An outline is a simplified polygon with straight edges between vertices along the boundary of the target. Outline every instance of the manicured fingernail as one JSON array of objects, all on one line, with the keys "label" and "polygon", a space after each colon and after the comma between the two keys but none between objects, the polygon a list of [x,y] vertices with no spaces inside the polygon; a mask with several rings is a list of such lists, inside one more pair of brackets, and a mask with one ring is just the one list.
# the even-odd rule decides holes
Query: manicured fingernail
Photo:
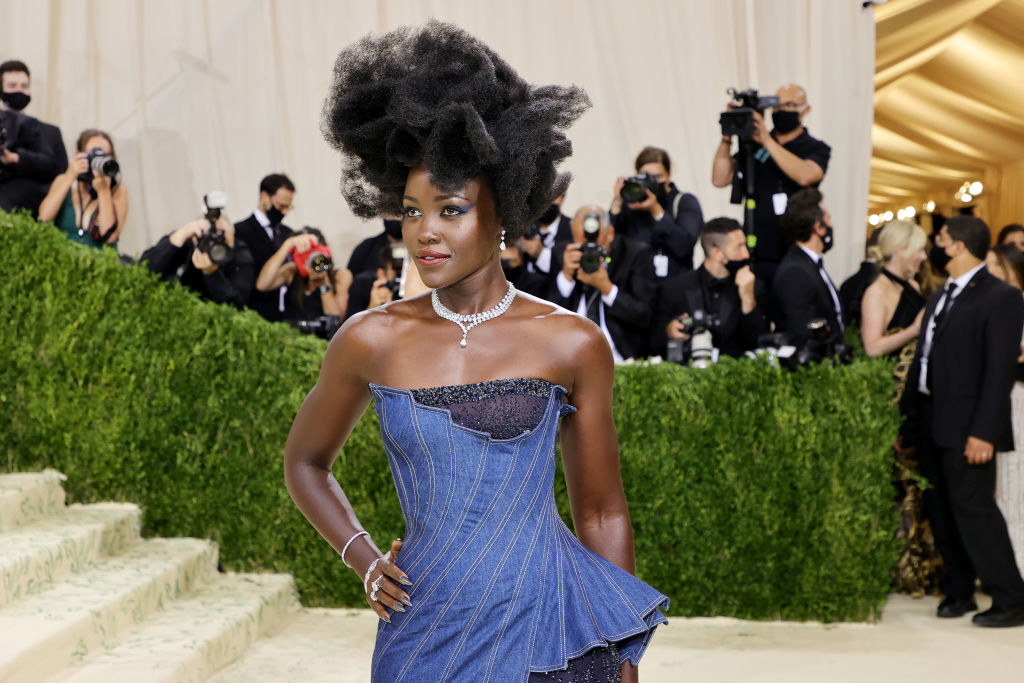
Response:
[{"label": "manicured fingernail", "polygon": [[412,585],[412,583],[406,575],[402,575],[399,579],[399,582],[403,585],[408,585],[406,586]]},{"label": "manicured fingernail", "polygon": [[412,606],[411,600],[407,597],[402,595],[401,602],[407,606]]},{"label": "manicured fingernail", "polygon": [[405,608],[403,607],[401,603],[400,603],[395,602],[393,607],[395,611],[402,612],[406,612]]},{"label": "manicured fingernail", "polygon": [[391,620],[389,616],[385,615],[386,616],[381,617],[382,620],[389,624],[391,623]]}]

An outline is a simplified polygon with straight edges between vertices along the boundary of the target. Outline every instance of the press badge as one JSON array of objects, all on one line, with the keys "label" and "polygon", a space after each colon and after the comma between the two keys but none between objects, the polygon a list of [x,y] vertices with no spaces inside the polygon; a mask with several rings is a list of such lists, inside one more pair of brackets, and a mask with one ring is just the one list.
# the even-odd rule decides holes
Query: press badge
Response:
[{"label": "press badge", "polygon": [[662,278],[667,277],[668,273],[669,259],[665,254],[658,254],[653,256],[653,260],[656,277]]},{"label": "press badge", "polygon": [[788,197],[786,193],[781,192],[772,195],[773,206],[775,215],[780,216],[784,214],[788,204]]}]

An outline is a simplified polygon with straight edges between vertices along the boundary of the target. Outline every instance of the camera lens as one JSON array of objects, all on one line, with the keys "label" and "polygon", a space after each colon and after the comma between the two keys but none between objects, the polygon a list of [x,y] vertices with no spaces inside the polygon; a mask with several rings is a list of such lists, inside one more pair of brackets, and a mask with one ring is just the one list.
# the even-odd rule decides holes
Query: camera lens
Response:
[{"label": "camera lens", "polygon": [[313,272],[320,273],[330,270],[332,265],[332,261],[330,257],[322,253],[318,253],[309,258],[307,269]]},{"label": "camera lens", "polygon": [[646,197],[646,189],[641,183],[631,180],[624,183],[620,194],[623,200],[628,203],[633,203],[641,201]]}]

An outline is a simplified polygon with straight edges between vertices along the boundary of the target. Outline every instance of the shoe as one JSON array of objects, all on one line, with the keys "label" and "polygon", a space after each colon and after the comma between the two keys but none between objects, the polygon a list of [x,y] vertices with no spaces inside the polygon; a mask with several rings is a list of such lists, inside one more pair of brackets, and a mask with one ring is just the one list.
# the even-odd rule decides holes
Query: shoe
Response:
[{"label": "shoe", "polygon": [[939,605],[937,611],[937,616],[941,618],[958,618],[971,611],[976,611],[978,607],[973,597],[964,599],[960,599],[951,597],[946,597]]},{"label": "shoe", "polygon": [[1020,606],[1013,608],[1003,608],[993,607],[983,612],[978,613],[972,618],[972,622],[978,626],[987,627],[1009,627],[1024,626],[1024,606]]}]

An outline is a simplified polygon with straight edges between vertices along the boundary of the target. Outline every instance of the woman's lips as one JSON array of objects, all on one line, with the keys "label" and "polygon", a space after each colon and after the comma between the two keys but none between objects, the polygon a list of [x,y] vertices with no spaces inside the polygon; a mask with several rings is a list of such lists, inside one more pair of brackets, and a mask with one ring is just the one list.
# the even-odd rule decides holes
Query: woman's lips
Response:
[{"label": "woman's lips", "polygon": [[446,262],[450,259],[450,255],[428,250],[417,252],[417,259],[418,263],[424,266],[435,266]]}]

